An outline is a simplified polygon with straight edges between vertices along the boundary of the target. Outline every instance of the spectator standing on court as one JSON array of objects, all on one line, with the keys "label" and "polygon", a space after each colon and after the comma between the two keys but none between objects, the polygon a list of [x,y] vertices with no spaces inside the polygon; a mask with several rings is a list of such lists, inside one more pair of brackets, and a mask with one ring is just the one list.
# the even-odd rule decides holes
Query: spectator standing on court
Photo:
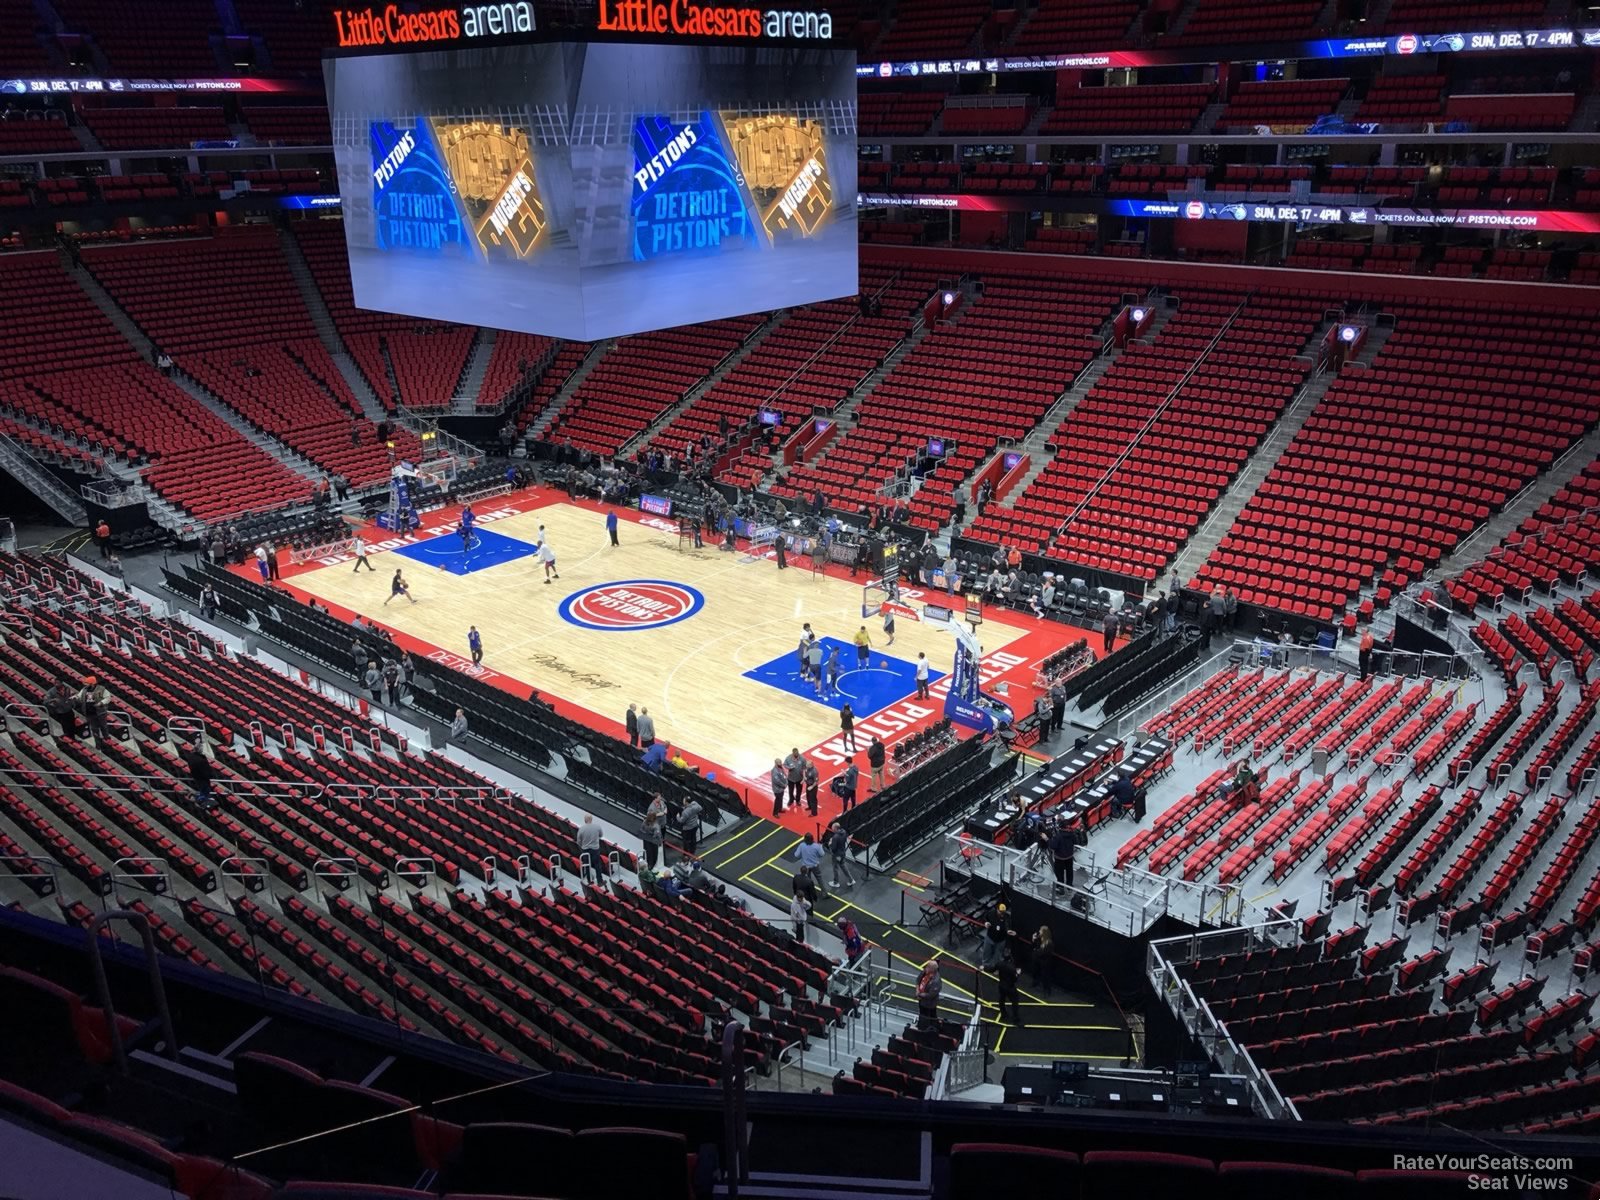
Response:
[{"label": "spectator standing on court", "polygon": [[820,774],[814,762],[808,760],[806,764],[804,779],[807,809],[810,816],[814,817],[818,816],[819,800]]},{"label": "spectator standing on court", "polygon": [[[841,886],[853,887],[855,881],[849,867],[849,833],[837,819],[830,825],[825,837],[825,843],[829,854],[832,867],[832,886],[836,888]],[[842,874],[844,883],[839,882]]]},{"label": "spectator standing on court", "polygon": [[841,812],[848,812],[855,806],[859,772],[853,759],[848,761],[845,771],[834,780],[833,787],[842,802]]},{"label": "spectator standing on court", "polygon": [[826,691],[826,685],[824,671],[824,647],[820,640],[813,638],[807,649],[807,662],[808,670],[814,682],[816,693],[820,698]]},{"label": "spectator standing on court", "polygon": [[787,780],[787,800],[786,807],[797,807],[801,804],[804,775],[805,761],[795,746],[784,763]]},{"label": "spectator standing on court", "polygon": [[846,701],[840,708],[840,726],[843,740],[846,748],[853,753],[856,749],[856,744],[854,732],[854,713],[850,704]]},{"label": "spectator standing on court", "polygon": [[884,790],[886,748],[880,739],[874,734],[867,750],[867,760],[869,765],[871,785],[876,792]]},{"label": "spectator standing on court", "polygon": [[924,652],[919,652],[915,670],[916,690],[917,699],[927,699],[929,694],[930,665]]},{"label": "spectator standing on court", "polygon": [[481,635],[474,624],[469,629],[467,638],[471,659],[474,665],[480,665],[483,657],[482,641]]},{"label": "spectator standing on court", "polygon": [[801,877],[825,896],[822,884],[820,867],[825,855],[825,850],[815,839],[812,834],[807,833],[796,847],[793,857],[799,864]]},{"label": "spectator standing on court", "polygon": [[353,573],[357,573],[364,566],[371,572],[376,573],[368,557],[368,549],[365,540],[358,534],[352,539],[352,550],[356,558]]},{"label": "spectator standing on court", "polygon": [[1059,680],[1052,684],[1049,690],[1050,702],[1050,732],[1055,733],[1060,732],[1064,726],[1064,717],[1067,699],[1064,683]]},{"label": "spectator standing on court", "polygon": [[630,703],[625,715],[625,726],[630,746],[637,748],[639,744],[639,720],[636,704]]},{"label": "spectator standing on court", "polygon": [[647,748],[656,741],[654,720],[650,715],[647,707],[640,710],[637,720],[639,744]]},{"label": "spectator standing on court", "polygon": [[270,569],[268,561],[269,557],[268,551],[265,545],[258,545],[253,552],[262,582],[266,583],[270,581]]},{"label": "spectator standing on court", "polygon": [[784,808],[784,800],[787,788],[787,773],[782,758],[775,758],[772,770],[770,774],[770,780],[774,801],[773,813],[774,817],[781,816]]},{"label": "spectator standing on court", "polygon": [[811,643],[815,640],[815,635],[808,621],[803,626],[798,645],[797,652],[800,675],[803,680],[809,678],[809,651]]},{"label": "spectator standing on court", "polygon": [[1102,623],[1103,645],[1103,653],[1108,654],[1112,652],[1118,627],[1118,620],[1115,611],[1108,611]]},{"label": "spectator standing on court", "polygon": [[892,608],[886,606],[883,610],[882,619],[883,617],[882,630],[886,637],[886,646],[893,646],[895,638],[895,615]]},{"label": "spectator standing on court", "polygon": [[619,544],[618,531],[618,518],[615,510],[608,510],[605,521],[605,525],[611,546],[616,548]]}]

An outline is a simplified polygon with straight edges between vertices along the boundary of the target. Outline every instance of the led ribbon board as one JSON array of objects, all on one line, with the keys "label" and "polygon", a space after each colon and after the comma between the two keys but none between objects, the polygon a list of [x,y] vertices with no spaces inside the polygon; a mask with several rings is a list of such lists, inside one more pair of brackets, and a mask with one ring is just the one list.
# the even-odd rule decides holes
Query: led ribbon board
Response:
[{"label": "led ribbon board", "polygon": [[698,121],[679,125],[662,116],[641,117],[634,126],[634,169],[632,199],[634,261],[643,261],[674,253],[716,253],[729,242],[753,245],[751,217],[745,199],[742,174],[726,153],[713,116],[705,112]]}]

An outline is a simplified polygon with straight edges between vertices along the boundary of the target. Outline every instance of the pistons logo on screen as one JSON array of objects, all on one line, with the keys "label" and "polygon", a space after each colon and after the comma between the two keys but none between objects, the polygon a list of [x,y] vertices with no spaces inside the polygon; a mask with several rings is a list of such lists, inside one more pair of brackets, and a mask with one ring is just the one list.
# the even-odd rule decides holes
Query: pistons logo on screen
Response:
[{"label": "pistons logo on screen", "polygon": [[1186,204],[1184,212],[1185,217],[1189,219],[1200,219],[1205,217],[1206,213],[1206,207],[1204,202],[1196,200],[1197,201],[1190,201]]},{"label": "pistons logo on screen", "polygon": [[662,580],[626,580],[597,585],[571,595],[562,602],[558,612],[565,621],[581,627],[601,631],[626,631],[659,628],[674,624],[695,615],[704,605],[704,595],[693,587]]},{"label": "pistons logo on screen", "polygon": [[1395,44],[1397,54],[1408,55],[1415,53],[1419,47],[1419,38],[1415,35],[1406,34],[1398,37]]}]

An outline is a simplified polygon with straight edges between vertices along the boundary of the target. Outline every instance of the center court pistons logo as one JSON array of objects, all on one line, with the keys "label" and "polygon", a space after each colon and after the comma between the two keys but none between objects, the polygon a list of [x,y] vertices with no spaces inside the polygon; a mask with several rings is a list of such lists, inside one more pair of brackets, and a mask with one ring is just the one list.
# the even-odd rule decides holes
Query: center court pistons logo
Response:
[{"label": "center court pistons logo", "polygon": [[704,605],[704,594],[686,585],[662,580],[640,579],[611,582],[593,586],[568,596],[559,607],[559,615],[569,623],[588,629],[603,631],[631,631],[664,627],[694,616]]}]

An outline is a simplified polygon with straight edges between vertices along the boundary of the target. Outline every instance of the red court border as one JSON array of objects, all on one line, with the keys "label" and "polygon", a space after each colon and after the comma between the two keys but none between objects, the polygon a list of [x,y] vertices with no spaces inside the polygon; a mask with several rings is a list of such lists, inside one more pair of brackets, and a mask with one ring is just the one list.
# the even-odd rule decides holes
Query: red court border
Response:
[{"label": "red court border", "polygon": [[[1008,701],[1019,716],[1030,712],[1038,692],[1033,685],[1036,663],[1081,636],[1088,638],[1092,653],[1098,658],[1101,633],[1051,620],[1040,620],[1006,609],[1006,621],[1015,624],[1037,623],[1037,631],[1025,633],[1000,651],[984,654],[982,676],[986,691],[1004,683]],[[532,685],[487,666],[475,666],[468,657],[393,628],[364,611],[363,620],[387,629],[401,649],[477,677],[523,699],[536,694],[559,714],[606,735],[626,742],[626,731],[621,721],[565,698],[544,693]],[[949,675],[932,687],[930,701],[903,700],[856,722],[861,798],[869,793],[865,748],[875,732],[890,746],[941,719]],[[675,536],[676,523],[628,508],[570,496],[556,489],[537,485],[478,502],[477,509],[486,512],[513,510],[519,514],[560,503],[602,515],[615,510],[620,521]],[[809,831],[837,814],[840,807],[826,783],[843,770],[839,733],[802,749],[804,756],[817,764],[822,781],[821,812],[814,819],[801,808],[788,810],[780,820],[795,831]],[[758,777],[740,776],[722,763],[674,745],[688,763],[742,793],[753,813],[770,817],[772,796],[766,773]],[[280,579],[276,585],[304,604],[314,598],[336,618],[350,625],[358,611],[325,601],[292,583],[295,576],[354,558],[347,554],[295,564],[280,554]],[[452,505],[425,513],[412,541],[455,532],[462,506]],[[368,523],[357,529],[374,550],[397,536]],[[835,563],[822,569],[830,577],[864,584],[864,578]],[[261,581],[253,557],[230,569],[246,579]],[[350,690],[365,715],[371,705],[353,685]],[[594,525],[597,543],[606,536],[602,518]],[[914,717],[903,711],[909,706],[930,712]],[[775,757],[786,749],[774,748]]]}]

